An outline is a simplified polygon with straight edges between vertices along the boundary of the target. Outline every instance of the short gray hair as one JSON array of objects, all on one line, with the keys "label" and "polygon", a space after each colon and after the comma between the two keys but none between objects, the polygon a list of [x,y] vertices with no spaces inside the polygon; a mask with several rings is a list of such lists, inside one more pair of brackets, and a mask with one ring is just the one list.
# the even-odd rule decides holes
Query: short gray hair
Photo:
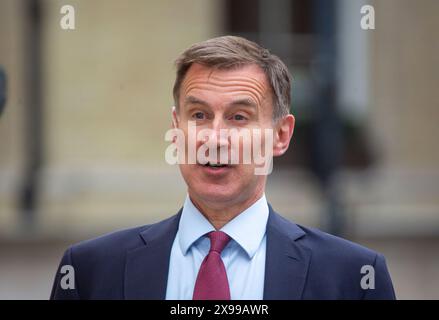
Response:
[{"label": "short gray hair", "polygon": [[173,91],[174,100],[177,108],[179,99],[181,85],[186,74],[192,64],[196,63],[214,68],[223,69],[230,69],[253,64],[258,65],[264,72],[271,87],[273,95],[273,120],[277,121],[290,113],[291,95],[291,76],[286,66],[278,57],[256,43],[241,37],[231,36],[222,36],[194,44],[182,53],[175,62],[177,70]]}]

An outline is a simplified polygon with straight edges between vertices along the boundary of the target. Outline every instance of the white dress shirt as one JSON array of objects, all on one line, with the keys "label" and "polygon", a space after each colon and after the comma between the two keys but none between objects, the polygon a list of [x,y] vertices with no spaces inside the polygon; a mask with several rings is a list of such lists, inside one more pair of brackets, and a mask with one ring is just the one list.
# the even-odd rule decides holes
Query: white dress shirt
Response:
[{"label": "white dress shirt", "polygon": [[[229,283],[231,298],[233,300],[245,299],[252,300],[259,300],[263,298],[266,251],[266,228],[269,212],[265,194],[260,199],[233,219],[220,229],[231,237],[231,240],[224,249],[221,254],[226,270]],[[216,230],[194,205],[188,195],[187,197],[182,212],[178,230],[171,251],[166,296],[166,300],[191,300],[197,275],[202,262],[209,251],[210,241],[206,235],[206,233]]]}]

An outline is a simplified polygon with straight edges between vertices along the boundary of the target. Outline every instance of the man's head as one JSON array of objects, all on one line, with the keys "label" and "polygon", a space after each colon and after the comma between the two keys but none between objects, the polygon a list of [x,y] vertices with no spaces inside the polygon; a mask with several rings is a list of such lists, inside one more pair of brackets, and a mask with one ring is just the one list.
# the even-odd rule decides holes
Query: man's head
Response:
[{"label": "man's head", "polygon": [[235,69],[247,65],[256,65],[263,71],[270,86],[273,100],[273,120],[276,121],[289,114],[291,102],[291,78],[288,69],[285,65],[278,57],[256,43],[240,37],[229,36],[215,38],[199,43],[193,45],[181,54],[176,61],[177,73],[176,79],[174,85],[173,92],[175,107],[179,108],[179,101],[181,86],[187,72],[193,64],[200,64],[213,69]]},{"label": "man's head", "polygon": [[[210,158],[209,165],[197,164],[180,164],[181,172],[188,186],[188,191],[192,200],[218,209],[227,206],[251,204],[261,196],[265,189],[266,175],[255,175],[256,162],[244,164],[243,160],[243,150],[251,150],[254,157],[255,148],[260,146],[263,153],[267,153],[266,139],[269,139],[269,152],[276,156],[283,154],[287,149],[294,129],[294,117],[289,114],[290,104],[291,79],[287,68],[279,58],[257,44],[239,37],[226,36],[208,40],[194,45],[181,54],[177,61],[177,75],[173,91],[176,107],[173,111],[173,126],[185,131],[186,140],[185,153],[190,152],[190,145],[189,123],[195,123],[196,132],[208,129],[209,134],[202,139],[197,138],[193,143],[198,151],[204,143],[215,143],[219,155],[222,149],[231,152],[231,137],[225,137],[220,134],[220,130],[229,130],[240,133],[262,131],[261,140],[255,140],[253,133],[250,139],[246,139],[244,135],[239,138],[239,164],[216,167],[211,165],[220,162],[219,156],[214,159]],[[272,136],[263,135],[266,130],[272,131]]]}]

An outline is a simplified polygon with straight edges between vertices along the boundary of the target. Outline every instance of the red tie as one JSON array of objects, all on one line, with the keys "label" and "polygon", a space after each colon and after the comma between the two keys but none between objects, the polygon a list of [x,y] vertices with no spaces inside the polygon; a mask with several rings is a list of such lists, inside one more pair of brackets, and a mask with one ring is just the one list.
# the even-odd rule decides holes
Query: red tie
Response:
[{"label": "red tie", "polygon": [[210,251],[201,264],[196,281],[193,296],[193,300],[230,300],[230,291],[226,272],[224,264],[221,258],[221,252],[230,240],[230,238],[226,233],[219,231],[213,231],[208,234],[211,244]]}]

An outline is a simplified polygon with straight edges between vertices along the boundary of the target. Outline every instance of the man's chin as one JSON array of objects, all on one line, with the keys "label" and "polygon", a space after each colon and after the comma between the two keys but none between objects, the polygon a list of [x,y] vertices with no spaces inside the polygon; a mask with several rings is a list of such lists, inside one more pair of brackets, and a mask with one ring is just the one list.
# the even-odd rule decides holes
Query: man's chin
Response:
[{"label": "man's chin", "polygon": [[232,188],[228,188],[228,189],[223,187],[219,188],[215,187],[217,188],[205,187],[207,188],[204,188],[198,192],[198,196],[201,200],[205,202],[209,202],[213,204],[219,204],[223,203],[226,204],[231,202],[236,201],[237,195],[237,193],[232,191],[231,192]]}]

